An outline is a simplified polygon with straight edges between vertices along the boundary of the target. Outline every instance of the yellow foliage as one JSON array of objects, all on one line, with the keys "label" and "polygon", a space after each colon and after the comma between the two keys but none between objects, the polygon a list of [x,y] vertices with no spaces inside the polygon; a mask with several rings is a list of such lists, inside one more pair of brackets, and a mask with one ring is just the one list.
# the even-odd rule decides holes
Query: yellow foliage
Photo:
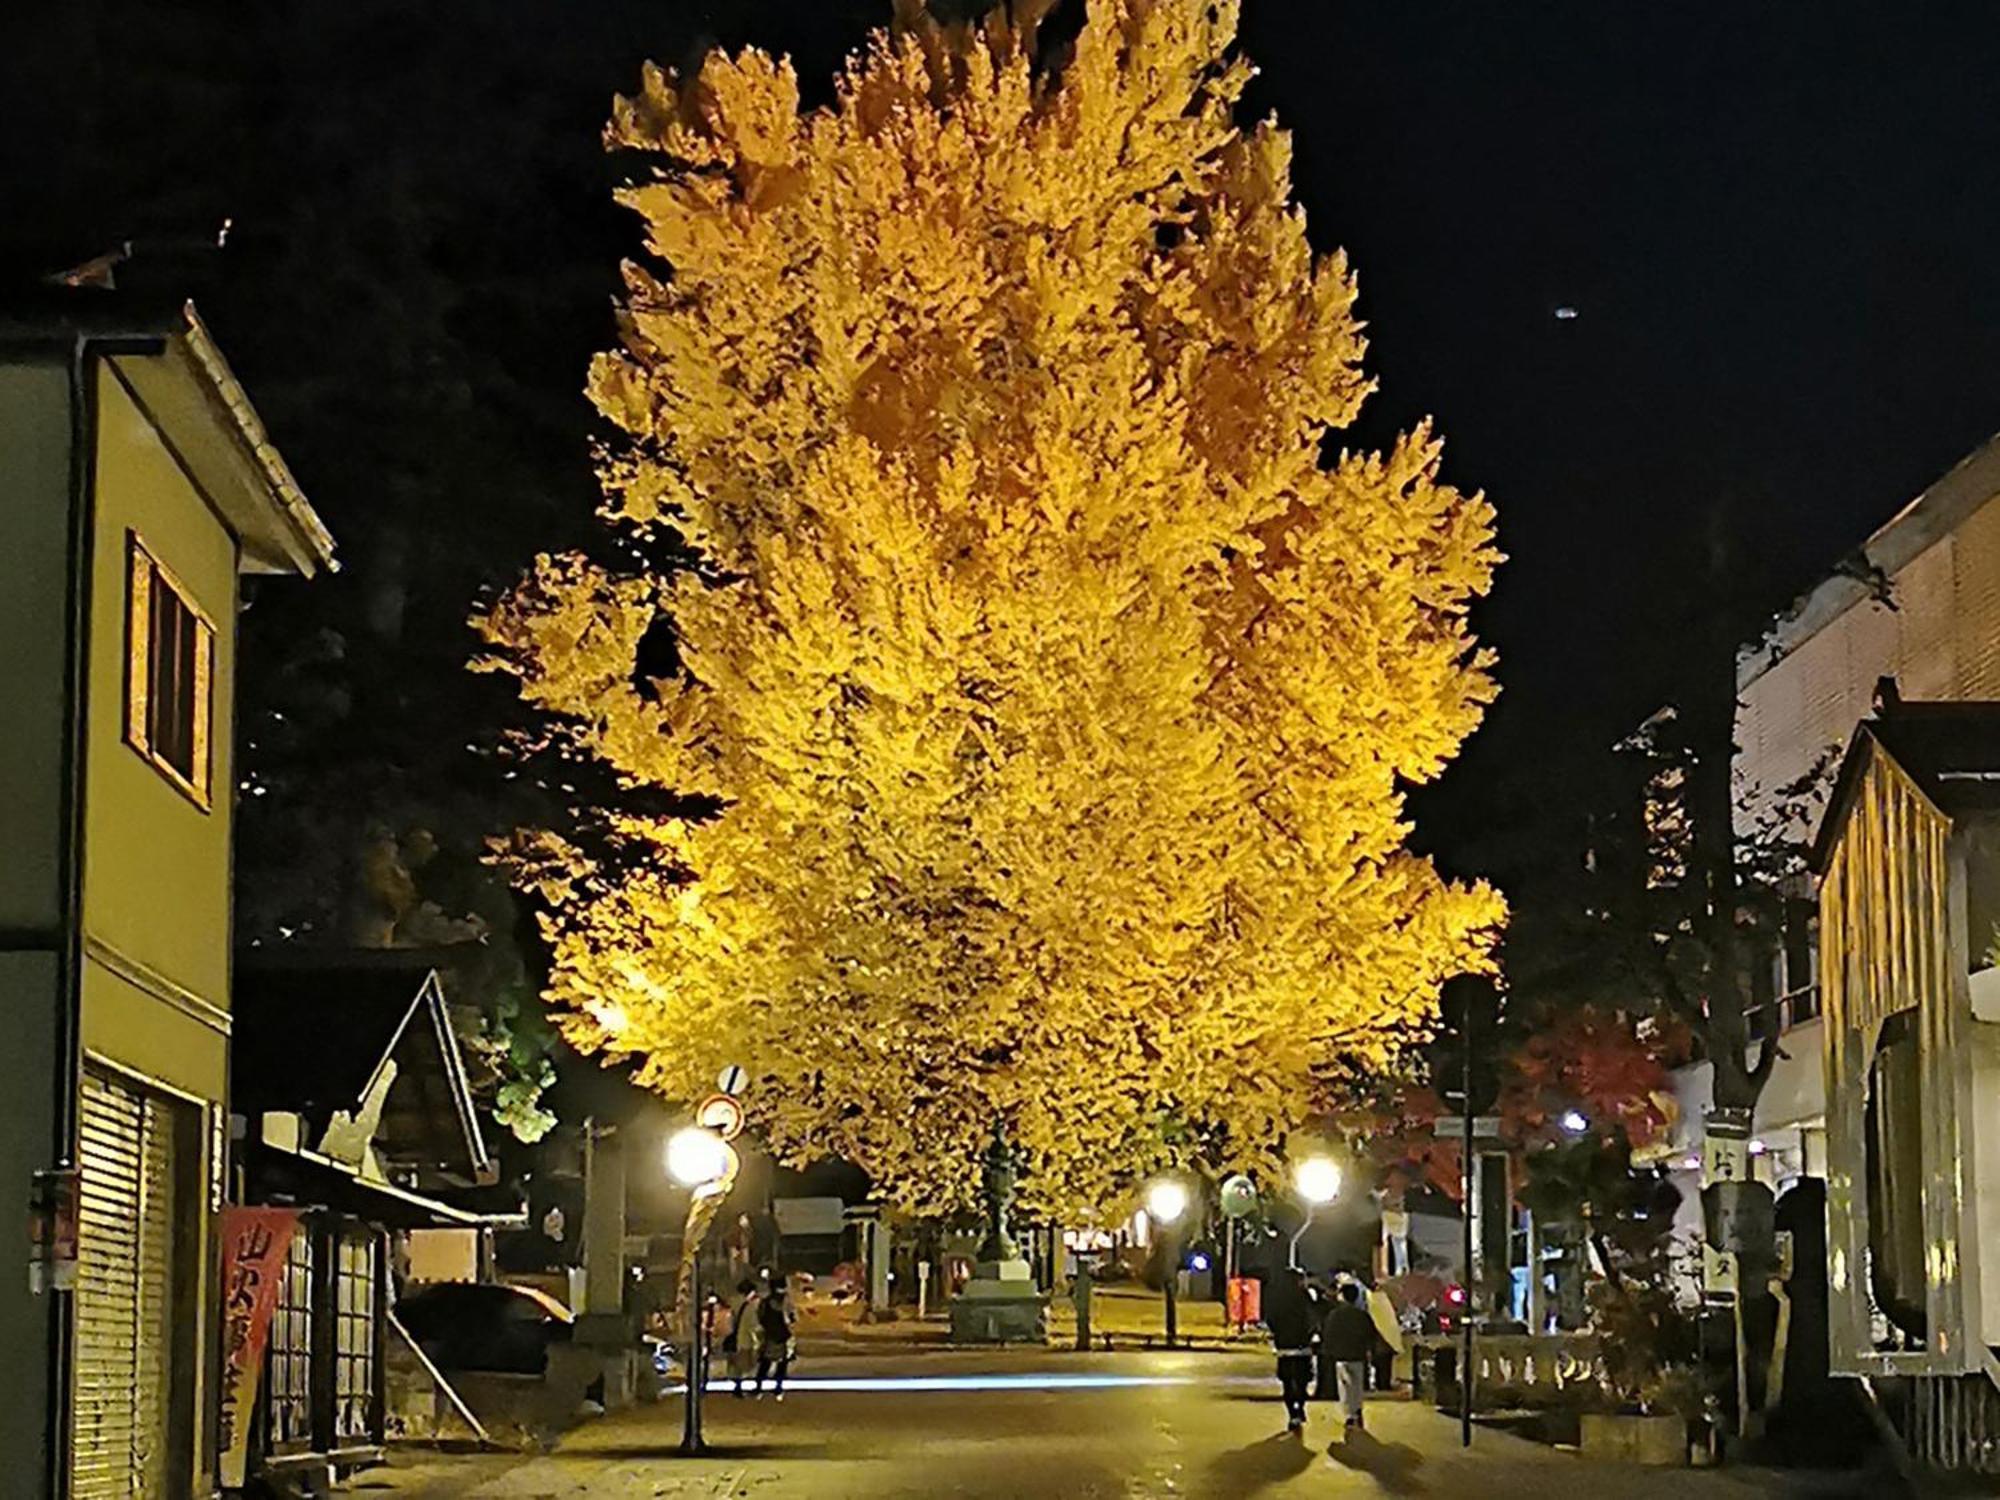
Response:
[{"label": "yellow foliage", "polygon": [[[523,836],[506,857],[552,901],[552,1004],[579,1046],[642,1059],[645,1084],[686,1097],[732,1060],[751,1070],[751,1117],[790,1158],[843,1153],[910,1205],[964,1205],[995,1113],[1030,1154],[1029,1200],[1062,1215],[1122,1213],[1135,1179],[1194,1156],[1267,1167],[1318,1099],[1314,1080],[1331,1060],[1380,1063],[1430,1017],[1443,978],[1484,966],[1503,903],[1489,887],[1452,885],[1406,849],[1401,785],[1438,774],[1496,690],[1465,618],[1496,564],[1490,506],[1440,482],[1437,441],[1421,430],[1382,455],[1321,456],[1369,391],[1344,258],[1314,256],[1290,193],[1288,137],[1272,125],[1238,129],[1234,5],[1207,0],[1098,0],[1059,70],[1036,66],[1030,15],[953,28],[910,14],[848,64],[832,106],[802,114],[790,65],[749,50],[680,81],[654,68],[614,115],[611,144],[658,154],[653,174],[621,195],[643,218],[654,267],[628,266],[621,348],[596,360],[589,393],[627,437],[603,458],[607,522],[649,537],[675,533],[700,568],[618,577],[576,557],[546,558],[479,625],[565,751],[598,757],[631,785],[715,799],[713,817],[622,819],[617,832],[641,857],[599,869],[560,839]],[[681,670],[671,681],[635,681],[638,642],[662,611],[672,621]]]}]

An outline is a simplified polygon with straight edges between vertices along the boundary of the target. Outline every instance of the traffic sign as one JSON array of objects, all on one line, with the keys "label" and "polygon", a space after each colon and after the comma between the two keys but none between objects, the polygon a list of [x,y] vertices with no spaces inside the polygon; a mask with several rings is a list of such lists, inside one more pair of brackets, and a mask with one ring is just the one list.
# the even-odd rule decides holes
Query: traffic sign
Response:
[{"label": "traffic sign", "polygon": [[726,1093],[715,1093],[704,1098],[695,1110],[695,1123],[714,1132],[726,1141],[732,1139],[741,1131],[744,1121],[743,1107],[735,1097]]},{"label": "traffic sign", "polygon": [[724,1094],[733,1096],[741,1094],[747,1083],[747,1071],[739,1065],[730,1064],[723,1067],[717,1078],[717,1088]]},{"label": "traffic sign", "polygon": [[[1434,1129],[1435,1136],[1442,1139],[1462,1139],[1465,1134],[1465,1122],[1462,1116],[1449,1114],[1439,1116],[1435,1122]],[[1476,1115],[1472,1122],[1474,1139],[1498,1139],[1501,1132],[1501,1123],[1499,1115]]]}]

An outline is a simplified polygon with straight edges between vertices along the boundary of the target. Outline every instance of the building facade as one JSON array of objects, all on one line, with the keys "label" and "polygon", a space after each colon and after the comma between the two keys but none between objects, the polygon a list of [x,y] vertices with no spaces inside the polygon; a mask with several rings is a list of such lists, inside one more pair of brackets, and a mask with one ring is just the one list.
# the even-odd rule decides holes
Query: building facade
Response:
[{"label": "building facade", "polygon": [[0,816],[11,858],[0,862],[0,981],[17,1050],[0,1133],[0,1173],[15,1202],[34,1205],[35,1246],[11,1239],[0,1268],[0,1336],[10,1348],[0,1445],[24,1471],[41,1455],[40,1494],[83,1497],[207,1494],[215,1489],[215,1415],[221,1359],[215,1226],[226,1183],[233,721],[239,577],[256,571],[310,575],[332,567],[332,546],[191,305],[134,308],[107,292],[69,291],[0,315],[0,632],[7,713],[0,731]]},{"label": "building facade", "polygon": [[[1885,678],[1901,698],[1946,701],[2000,700],[2000,438],[1972,453],[1879,529],[1848,562],[1790,607],[1764,639],[1738,655],[1734,776],[1740,833],[1747,834],[1785,793],[1819,768],[1829,774],[1873,709]],[[1817,924],[1809,892],[1801,888],[1798,918],[1769,963],[1763,1003],[1783,1049],[1754,1112],[1752,1147],[1756,1175],[1780,1190],[1799,1177],[1824,1177],[1829,1167]],[[1701,1124],[1712,1095],[1712,1069],[1698,1062],[1675,1073],[1677,1122],[1654,1156],[1672,1169],[1683,1196],[1680,1230],[1691,1240],[1700,1238]],[[1814,830],[1802,825],[1790,831],[1803,843]]]},{"label": "building facade", "polygon": [[[381,1461],[390,1429],[387,1368],[400,1336],[388,1316],[399,1292],[413,1280],[479,1280],[493,1231],[526,1227],[518,1196],[498,1184],[445,996],[445,979],[424,950],[335,951],[253,949],[239,958],[234,993],[231,1106],[238,1143],[233,1201],[260,1210],[287,1209],[282,1287],[273,1315],[255,1402],[225,1476],[240,1466],[247,1479],[303,1488]],[[302,1028],[315,1040],[306,1053],[298,1045]]]}]

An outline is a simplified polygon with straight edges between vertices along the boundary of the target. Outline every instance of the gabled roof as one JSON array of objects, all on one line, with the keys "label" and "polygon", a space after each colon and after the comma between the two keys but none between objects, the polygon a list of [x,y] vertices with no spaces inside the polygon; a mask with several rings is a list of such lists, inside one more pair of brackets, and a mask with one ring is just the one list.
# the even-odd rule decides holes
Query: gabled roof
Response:
[{"label": "gabled roof", "polygon": [[1876,716],[1860,723],[1841,762],[1834,789],[1814,840],[1811,863],[1816,871],[1824,869],[1866,769],[1876,755],[1884,755],[1904,772],[1939,810],[1953,819],[1969,813],[2000,811],[2000,702],[1956,701],[1897,701],[1884,704]]},{"label": "gabled roof", "polygon": [[423,950],[255,950],[240,955],[236,968],[231,1093],[236,1111],[254,1118],[272,1110],[296,1113],[310,1122],[317,1140],[339,1112],[358,1119],[394,1064],[372,1145],[382,1159],[429,1173],[474,1182],[489,1178],[494,1166],[480,1127],[459,1042],[451,1026],[436,954]]}]

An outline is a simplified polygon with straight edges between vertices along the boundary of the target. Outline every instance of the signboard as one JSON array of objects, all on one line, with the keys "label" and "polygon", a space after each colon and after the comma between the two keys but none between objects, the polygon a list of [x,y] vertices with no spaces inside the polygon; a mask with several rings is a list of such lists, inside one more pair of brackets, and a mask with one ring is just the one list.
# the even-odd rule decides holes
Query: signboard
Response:
[{"label": "signboard", "polygon": [[221,1480],[226,1489],[245,1485],[250,1432],[266,1342],[283,1278],[285,1259],[300,1216],[295,1208],[231,1207],[223,1209],[221,1225],[223,1242],[223,1377],[220,1420]]},{"label": "signboard", "polygon": [[1711,1131],[1703,1137],[1702,1153],[1703,1159],[1702,1168],[1704,1184],[1747,1181],[1751,1179],[1751,1155],[1748,1140],[1721,1136]]},{"label": "signboard", "polygon": [[36,1294],[57,1290],[74,1290],[78,1255],[78,1217],[80,1194],[80,1172],[75,1168],[35,1171],[32,1179],[29,1227],[30,1249],[30,1289]]},{"label": "signboard", "polygon": [[772,1208],[780,1236],[837,1236],[843,1232],[845,1225],[844,1202],[840,1197],[798,1197],[773,1199]]},{"label": "signboard", "polygon": [[[1434,1135],[1440,1139],[1463,1139],[1465,1134],[1464,1119],[1460,1114],[1439,1115],[1434,1125]],[[1474,1139],[1498,1139],[1501,1131],[1500,1117],[1496,1115],[1476,1115],[1472,1120]]]},{"label": "signboard", "polygon": [[1719,1250],[1711,1244],[1704,1243],[1702,1247],[1703,1257],[1703,1289],[1710,1297],[1733,1298],[1737,1295],[1739,1287],[1738,1260],[1734,1253]]},{"label": "signboard", "polygon": [[1241,1329],[1259,1321],[1261,1317],[1261,1280],[1246,1276],[1235,1276],[1228,1280],[1226,1290],[1226,1309],[1228,1321],[1233,1327]]}]

